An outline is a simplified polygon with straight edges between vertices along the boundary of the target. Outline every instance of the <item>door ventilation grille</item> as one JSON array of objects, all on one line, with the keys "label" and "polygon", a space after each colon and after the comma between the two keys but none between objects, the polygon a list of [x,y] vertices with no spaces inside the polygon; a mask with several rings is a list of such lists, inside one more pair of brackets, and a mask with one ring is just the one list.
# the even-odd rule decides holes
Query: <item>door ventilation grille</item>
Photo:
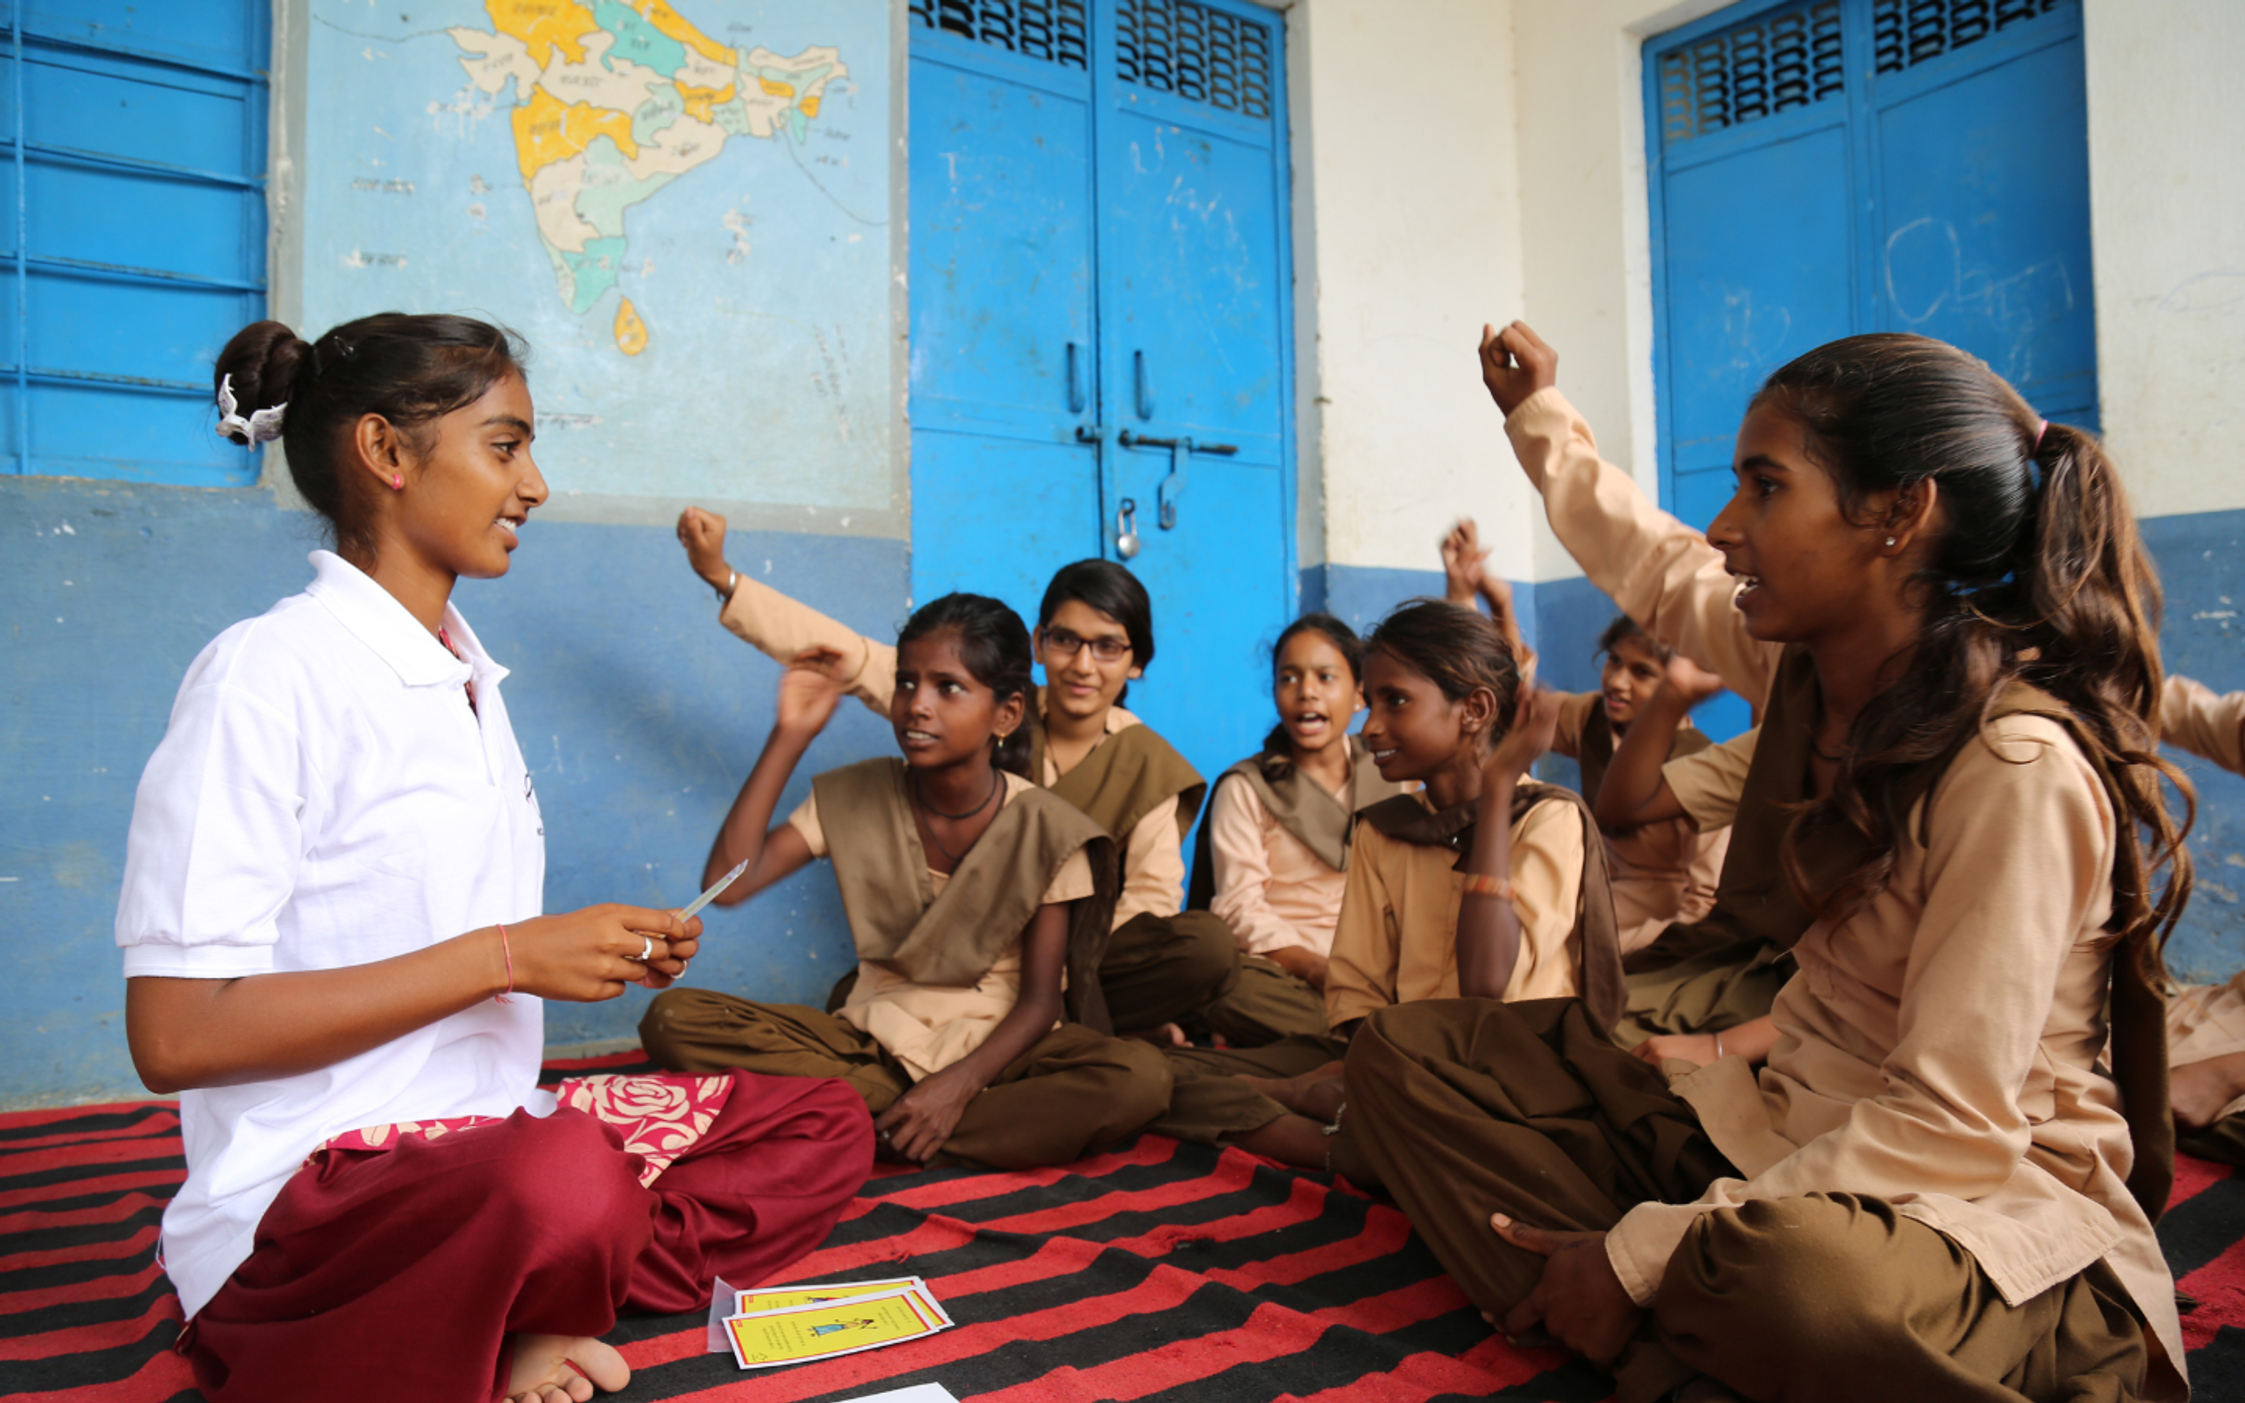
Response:
[{"label": "door ventilation grille", "polygon": [[1658,73],[1664,139],[1672,142],[1709,134],[1788,110],[1809,106],[1844,93],[1841,0],[1821,1],[1754,20],[1660,55]]},{"label": "door ventilation grille", "polygon": [[923,27],[950,33],[1025,56],[1080,70],[1088,69],[1086,0],[909,0],[913,21]]},{"label": "door ventilation grille", "polygon": [[1258,119],[1271,116],[1271,33],[1268,26],[1185,0],[1121,0],[1117,25],[1118,74],[1125,80]]},{"label": "door ventilation grille", "polygon": [[2057,8],[2061,0],[1877,0],[1873,8],[1873,35],[1876,72],[1895,73],[1963,47],[2016,24],[2048,14]]}]

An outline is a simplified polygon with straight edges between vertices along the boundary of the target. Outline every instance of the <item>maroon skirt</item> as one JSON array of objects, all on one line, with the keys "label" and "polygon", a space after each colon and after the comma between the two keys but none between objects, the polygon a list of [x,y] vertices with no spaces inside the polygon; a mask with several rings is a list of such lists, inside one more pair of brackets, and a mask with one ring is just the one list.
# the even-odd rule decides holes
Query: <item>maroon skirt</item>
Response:
[{"label": "maroon skirt", "polygon": [[817,1246],[871,1170],[872,1125],[862,1100],[843,1082],[737,1073],[715,1121],[647,1187],[618,1129],[582,1111],[563,1109],[544,1119],[520,1111],[502,1122],[434,1139],[404,1137],[380,1149],[323,1147],[288,1183],[260,1221],[252,1254],[184,1330],[180,1344],[209,1403],[292,1403],[306,1399],[410,1399],[480,1403],[499,1397],[510,1369],[509,1336],[526,1333],[600,1336],[612,1328],[620,1309],[670,1314],[707,1308],[714,1276],[740,1287],[766,1279]]}]

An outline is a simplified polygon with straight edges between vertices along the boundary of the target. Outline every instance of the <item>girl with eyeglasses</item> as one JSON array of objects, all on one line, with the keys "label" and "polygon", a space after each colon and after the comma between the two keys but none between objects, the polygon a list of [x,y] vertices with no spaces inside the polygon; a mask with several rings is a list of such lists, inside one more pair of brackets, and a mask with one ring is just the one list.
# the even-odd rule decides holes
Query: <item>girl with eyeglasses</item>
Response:
[{"label": "girl with eyeglasses", "polygon": [[[1184,839],[1198,814],[1206,783],[1174,747],[1122,706],[1130,681],[1142,676],[1156,652],[1151,603],[1141,582],[1118,563],[1087,558],[1056,571],[1042,598],[1032,646],[1047,676],[1027,707],[1028,778],[1068,801],[1115,838],[1120,850],[1120,891],[1100,975],[1113,1030],[1175,1044],[1203,1030],[1243,1046],[1325,1029],[1323,1002],[1312,989],[1276,970],[1242,963],[1230,926],[1206,911],[1185,911]],[[724,517],[690,507],[679,518],[678,535],[694,571],[719,594],[724,627],[777,661],[787,661],[809,647],[832,650],[845,691],[885,716],[895,689],[896,651],[726,565]],[[848,997],[847,976],[830,1001]]]}]

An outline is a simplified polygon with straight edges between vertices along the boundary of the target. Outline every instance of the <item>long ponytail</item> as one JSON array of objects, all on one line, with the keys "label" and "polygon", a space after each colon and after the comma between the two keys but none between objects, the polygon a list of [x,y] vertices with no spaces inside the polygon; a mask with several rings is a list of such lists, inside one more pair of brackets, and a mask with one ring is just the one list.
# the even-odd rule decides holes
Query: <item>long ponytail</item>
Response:
[{"label": "long ponytail", "polygon": [[[2110,930],[2154,983],[2165,982],[2162,948],[2188,899],[2194,871],[2183,842],[2196,808],[2190,783],[2157,750],[2161,589],[2117,473],[2095,437],[2068,425],[2043,423],[2011,387],[1975,358],[1929,337],[1883,334],[1848,338],[1809,352],[1774,373],[1755,398],[1793,417],[1808,431],[1813,454],[1833,476],[1844,515],[1867,526],[1872,494],[1936,484],[1940,532],[1915,580],[1927,613],[1907,668],[1855,716],[1832,791],[1794,814],[1780,855],[1794,886],[1813,912],[1833,920],[1854,911],[1889,882],[1923,767],[1941,763],[1990,726],[2003,690],[2013,679],[2040,688],[2067,707],[2093,767],[2103,774],[2118,821]],[[1801,839],[1823,825],[1843,825],[1868,839],[1875,855],[1829,890],[1812,890],[1797,861]],[[2167,807],[2163,779],[2182,795],[2186,815],[2179,824]]]}]

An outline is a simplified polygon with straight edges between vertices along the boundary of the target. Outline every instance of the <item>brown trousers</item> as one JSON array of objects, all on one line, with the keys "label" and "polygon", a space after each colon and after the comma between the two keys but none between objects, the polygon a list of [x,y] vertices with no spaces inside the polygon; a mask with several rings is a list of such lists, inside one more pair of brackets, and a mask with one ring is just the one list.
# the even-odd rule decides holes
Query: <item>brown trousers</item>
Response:
[{"label": "brown trousers", "polygon": [[2188,1130],[2178,1124],[2176,1147],[2180,1152],[2245,1169],[2245,1112],[2218,1119],[2202,1129]]},{"label": "brown trousers", "polygon": [[[1696,1374],[1711,1377],[1757,1403],[1893,1400],[2079,1403],[2136,1398],[2148,1362],[2142,1332],[2123,1288],[2103,1263],[2017,1307],[2008,1306],[1966,1251],[1882,1201],[1838,1192],[1751,1203],[1702,1215],[1671,1261],[1637,1338],[1614,1364],[1619,1403],[1650,1403]],[[1545,1228],[1606,1231],[1640,1201],[1690,1202],[1716,1178],[1736,1175],[1659,1073],[1603,1038],[1575,999],[1505,1003],[1481,1000],[1426,1001],[1375,1011],[1349,1047],[1344,1127],[1441,1261],[1482,1311],[1502,1314],[1526,1296],[1541,1276],[1543,1259],[1501,1241],[1487,1223],[1496,1210]]]},{"label": "brown trousers", "polygon": [[1101,983],[1113,1025],[1120,1032],[1143,1032],[1175,1021],[1193,1031],[1218,1033],[1238,1047],[1254,1047],[1296,1034],[1323,1034],[1327,1029],[1323,996],[1266,959],[1242,955],[1229,925],[1208,911],[1187,911],[1168,917],[1140,914],[1115,931],[1100,965]]},{"label": "brown trousers", "polygon": [[[1161,1053],[1146,1043],[1103,1036],[1079,1025],[1065,1024],[1047,1034],[1016,1059],[970,1104],[943,1148],[947,1156],[999,1168],[1016,1169],[1067,1163],[1136,1132],[1164,1111],[1170,1095],[1171,1073]],[[834,1015],[804,1006],[762,1004],[706,989],[682,988],[658,994],[640,1024],[642,1042],[655,1063],[669,1070],[703,1073],[739,1068],[768,1075],[830,1077],[846,1081],[876,1116],[914,1085],[905,1069],[868,1035]]]},{"label": "brown trousers", "polygon": [[1175,1079],[1168,1111],[1149,1128],[1175,1138],[1209,1144],[1231,1144],[1288,1113],[1283,1106],[1238,1079],[1241,1074],[1277,1078],[1301,1075],[1346,1057],[1347,1043],[1329,1035],[1296,1034],[1252,1049],[1164,1048]]},{"label": "brown trousers", "polygon": [[1624,1012],[1614,1031],[1613,1040],[1627,1049],[1657,1035],[1721,1032],[1769,1014],[1776,996],[1795,969],[1791,956],[1761,941],[1719,945],[1666,960],[1659,941],[1633,957],[1626,977],[1627,997]]}]

